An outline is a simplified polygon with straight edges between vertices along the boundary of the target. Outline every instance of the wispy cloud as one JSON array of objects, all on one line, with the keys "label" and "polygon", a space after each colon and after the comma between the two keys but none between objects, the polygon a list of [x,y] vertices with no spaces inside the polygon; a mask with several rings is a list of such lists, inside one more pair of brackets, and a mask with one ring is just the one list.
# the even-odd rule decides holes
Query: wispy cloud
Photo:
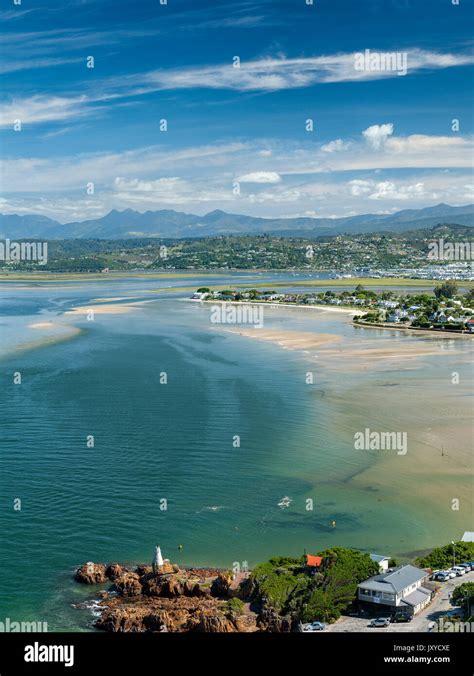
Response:
[{"label": "wispy cloud", "polygon": [[[197,89],[201,88],[228,90],[269,92],[339,82],[362,81],[397,76],[396,71],[361,71],[354,68],[354,53],[296,59],[278,58],[266,58],[250,61],[242,61],[239,67],[234,67],[232,63],[209,66],[186,67],[175,69],[164,69],[107,78],[93,85],[83,83],[81,97],[64,95],[60,97],[35,96],[0,105],[1,124],[6,127],[12,123],[11,115],[17,107],[24,110],[24,119],[31,123],[58,121],[87,114],[87,107],[101,101],[109,101],[146,95],[165,90]],[[409,51],[408,74],[429,70],[457,67],[474,63],[474,54],[445,54],[414,49]],[[31,57],[29,67],[54,65],[55,59],[36,60]],[[3,65],[3,69],[18,70],[23,62],[13,61]],[[62,39],[82,40],[85,36],[71,35]],[[56,40],[47,32],[46,43]],[[61,59],[57,63],[73,62],[77,60]],[[16,114],[14,119],[23,116]]]},{"label": "wispy cloud", "polygon": [[[273,91],[306,87],[317,84],[358,81],[364,81],[398,77],[396,70],[362,70],[355,68],[355,53],[342,53],[332,55],[303,58],[265,58],[249,61],[243,61],[235,68],[233,63],[185,68],[152,71],[142,76],[142,82],[149,85],[150,89],[188,89],[195,88],[232,89],[242,91],[260,90]],[[456,54],[442,53],[417,49],[404,50],[408,53],[408,75],[417,73],[423,70],[435,70],[474,64],[474,53]]]}]

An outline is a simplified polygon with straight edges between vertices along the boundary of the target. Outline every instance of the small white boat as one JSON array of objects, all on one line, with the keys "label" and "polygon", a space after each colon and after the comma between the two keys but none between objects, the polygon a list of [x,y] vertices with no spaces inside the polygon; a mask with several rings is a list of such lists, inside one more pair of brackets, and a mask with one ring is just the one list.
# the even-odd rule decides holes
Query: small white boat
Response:
[{"label": "small white boat", "polygon": [[280,508],[288,508],[292,501],[292,499],[287,496],[285,496],[277,503]]}]

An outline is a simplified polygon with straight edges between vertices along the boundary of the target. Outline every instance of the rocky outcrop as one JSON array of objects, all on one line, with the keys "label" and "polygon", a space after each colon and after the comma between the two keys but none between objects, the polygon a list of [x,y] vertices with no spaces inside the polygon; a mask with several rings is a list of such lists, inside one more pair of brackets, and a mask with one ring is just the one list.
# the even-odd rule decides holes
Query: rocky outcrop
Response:
[{"label": "rocky outcrop", "polygon": [[92,562],[88,562],[76,570],[75,578],[78,582],[86,584],[101,584],[107,581],[106,570],[106,566],[102,564],[96,564]]},{"label": "rocky outcrop", "polygon": [[232,622],[230,618],[222,614],[210,614],[200,613],[197,619],[196,625],[195,623],[191,631],[211,633],[230,633],[238,631],[236,625]]},{"label": "rocky outcrop", "polygon": [[270,610],[264,610],[257,616],[247,604],[235,609],[232,598],[243,591],[239,579],[234,577],[231,572],[213,569],[194,569],[180,570],[178,566],[166,562],[155,572],[147,565],[137,566],[133,571],[117,563],[106,565],[89,562],[78,569],[75,575],[77,581],[88,584],[114,583],[96,594],[93,608],[101,613],[96,623],[97,628],[113,632],[195,632],[218,633],[267,631],[275,632],[291,630],[291,621]]},{"label": "rocky outcrop", "polygon": [[129,571],[124,567],[117,563],[115,563],[107,566],[105,573],[106,576],[109,580],[114,581],[121,577],[125,573]]},{"label": "rocky outcrop", "polygon": [[121,576],[115,579],[114,584],[114,588],[120,595],[126,597],[142,595],[142,586],[139,575],[136,573],[128,572],[124,572]]},{"label": "rocky outcrop", "polygon": [[108,600],[103,612],[96,623],[97,628],[113,632],[159,632],[165,629],[169,632],[235,632],[239,631],[238,625],[227,616],[222,608],[223,603],[213,598],[201,599],[181,596],[173,598],[137,598],[129,599],[125,605],[120,598]]},{"label": "rocky outcrop", "polygon": [[261,631],[273,633],[282,633],[291,632],[292,628],[292,619],[288,616],[280,616],[275,610],[268,608],[263,608],[257,618],[257,625],[260,630]]},{"label": "rocky outcrop", "polygon": [[218,597],[225,597],[229,596],[229,592],[233,579],[232,573],[228,571],[224,571],[219,573],[212,583],[211,590],[211,595]]}]

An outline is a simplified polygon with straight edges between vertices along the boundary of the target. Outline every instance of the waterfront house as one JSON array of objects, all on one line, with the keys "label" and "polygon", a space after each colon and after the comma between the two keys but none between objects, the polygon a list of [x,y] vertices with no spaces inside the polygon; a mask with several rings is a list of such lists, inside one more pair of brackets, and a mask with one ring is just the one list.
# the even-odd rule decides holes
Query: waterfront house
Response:
[{"label": "waterfront house", "polygon": [[466,531],[466,533],[465,531],[461,540],[464,542],[474,542],[474,532]]},{"label": "waterfront house", "polygon": [[430,602],[432,592],[423,586],[423,582],[427,579],[427,572],[414,566],[409,564],[391,568],[368,579],[358,585],[358,601],[367,604],[374,610],[376,606],[383,606],[387,612],[401,611],[414,616]]},{"label": "waterfront house", "polygon": [[387,321],[393,323],[399,323],[400,321],[400,317],[398,313],[392,313],[388,315]]},{"label": "waterfront house", "polygon": [[313,555],[306,554],[306,568],[310,574],[315,574],[319,569],[321,565],[322,561],[322,557]]},{"label": "waterfront house", "polygon": [[388,570],[390,559],[390,557],[376,554],[370,554],[370,556],[371,560],[377,563],[378,563],[379,567],[380,573],[386,572]]}]

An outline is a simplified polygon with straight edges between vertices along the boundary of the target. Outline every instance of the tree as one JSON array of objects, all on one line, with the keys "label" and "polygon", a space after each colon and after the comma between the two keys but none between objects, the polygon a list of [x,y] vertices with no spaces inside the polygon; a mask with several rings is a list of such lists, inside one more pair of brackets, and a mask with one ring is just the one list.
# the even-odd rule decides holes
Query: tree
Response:
[{"label": "tree", "polygon": [[[452,600],[456,605],[460,605],[465,611],[469,612],[470,609],[474,608],[474,582],[467,582],[469,583],[464,583],[455,588],[452,595]],[[472,609],[471,612],[472,615]]]},{"label": "tree", "polygon": [[439,285],[434,288],[434,292],[435,296],[439,299],[443,297],[446,298],[451,298],[456,295],[458,288],[456,282],[452,280],[448,280]]},{"label": "tree", "polygon": [[474,287],[467,291],[465,295],[465,299],[468,301],[474,301]]},{"label": "tree", "polygon": [[453,565],[454,559],[458,562],[474,560],[474,543],[459,541],[452,544],[450,543],[444,546],[433,549],[430,554],[424,557],[420,557],[416,559],[416,564],[422,567],[428,567],[432,569],[444,569],[449,568]]},{"label": "tree", "polygon": [[210,291],[211,290],[207,287],[201,287],[197,289],[197,293],[209,293]]}]

